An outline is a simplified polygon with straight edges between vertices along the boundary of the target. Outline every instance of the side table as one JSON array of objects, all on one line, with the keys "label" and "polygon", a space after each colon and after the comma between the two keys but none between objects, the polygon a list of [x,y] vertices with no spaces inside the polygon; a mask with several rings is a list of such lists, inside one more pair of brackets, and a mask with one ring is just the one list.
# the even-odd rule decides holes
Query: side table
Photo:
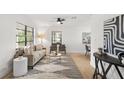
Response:
[{"label": "side table", "polygon": [[19,58],[15,58],[13,61],[13,76],[16,77],[21,76],[26,74],[28,70],[28,61],[27,57],[17,57]]}]

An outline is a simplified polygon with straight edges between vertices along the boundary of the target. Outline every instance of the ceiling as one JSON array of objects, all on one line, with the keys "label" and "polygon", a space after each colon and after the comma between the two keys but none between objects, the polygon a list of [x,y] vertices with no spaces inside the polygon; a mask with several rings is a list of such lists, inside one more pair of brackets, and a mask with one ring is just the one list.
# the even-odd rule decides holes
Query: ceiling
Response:
[{"label": "ceiling", "polygon": [[[79,25],[83,25],[84,24],[90,20],[91,14],[27,14],[26,17],[27,15],[29,19],[33,21],[32,22],[36,24],[38,26],[74,26],[75,24],[75,26]],[[56,18],[63,18],[67,21],[63,21],[63,24],[57,24],[56,20],[58,19]]]}]

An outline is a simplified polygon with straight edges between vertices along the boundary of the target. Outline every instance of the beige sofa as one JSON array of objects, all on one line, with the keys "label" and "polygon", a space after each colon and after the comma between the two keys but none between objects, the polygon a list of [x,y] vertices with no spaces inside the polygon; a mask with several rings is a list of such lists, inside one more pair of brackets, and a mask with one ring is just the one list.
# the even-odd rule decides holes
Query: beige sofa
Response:
[{"label": "beige sofa", "polygon": [[28,67],[33,69],[34,66],[46,55],[46,48],[44,48],[40,43],[39,45],[35,45],[31,46],[28,48],[17,48],[16,50],[16,54],[15,52],[14,58],[16,58],[20,56],[23,56],[28,58]]},{"label": "beige sofa", "polygon": [[33,68],[36,64],[37,63],[46,55],[45,50],[40,50],[42,51],[35,51],[31,54],[26,54],[22,55],[28,58],[28,64],[29,68],[32,68],[33,70]]},{"label": "beige sofa", "polygon": [[[34,69],[33,68],[46,54],[46,48],[42,48],[44,47],[41,45],[36,45],[32,47],[27,49],[26,51],[24,48],[24,55],[22,55],[28,58],[28,64],[29,68],[30,68]],[[30,50],[30,54],[29,52]]]}]

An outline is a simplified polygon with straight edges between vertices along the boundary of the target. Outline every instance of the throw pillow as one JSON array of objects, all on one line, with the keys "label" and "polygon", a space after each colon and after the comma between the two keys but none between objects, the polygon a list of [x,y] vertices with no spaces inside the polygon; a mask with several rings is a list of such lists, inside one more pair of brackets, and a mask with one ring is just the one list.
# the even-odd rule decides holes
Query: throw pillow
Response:
[{"label": "throw pillow", "polygon": [[28,52],[31,56],[33,53],[33,48],[30,46],[28,49]]},{"label": "throw pillow", "polygon": [[28,54],[28,48],[24,48],[24,53],[27,54]]},{"label": "throw pillow", "polygon": [[16,49],[16,54],[15,52],[14,58],[16,58],[20,56],[23,56],[24,52],[24,50],[22,49]]}]

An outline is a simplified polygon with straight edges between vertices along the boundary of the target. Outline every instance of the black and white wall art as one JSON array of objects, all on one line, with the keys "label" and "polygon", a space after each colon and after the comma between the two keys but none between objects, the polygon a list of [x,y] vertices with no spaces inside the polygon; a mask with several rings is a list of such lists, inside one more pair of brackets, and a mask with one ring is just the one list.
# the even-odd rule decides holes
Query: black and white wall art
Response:
[{"label": "black and white wall art", "polygon": [[113,55],[118,55],[118,53],[123,52],[124,52],[124,15],[119,15],[121,16],[118,16],[114,18],[104,21],[104,47],[107,53],[109,53]]},{"label": "black and white wall art", "polygon": [[89,32],[82,32],[82,44],[90,44],[91,42],[91,33]]}]

